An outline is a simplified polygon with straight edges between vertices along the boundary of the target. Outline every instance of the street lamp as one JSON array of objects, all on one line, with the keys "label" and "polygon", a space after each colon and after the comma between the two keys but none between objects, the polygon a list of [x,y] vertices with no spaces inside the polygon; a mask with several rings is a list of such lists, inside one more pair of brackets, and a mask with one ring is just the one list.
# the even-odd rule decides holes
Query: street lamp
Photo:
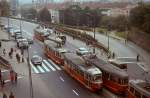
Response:
[{"label": "street lamp", "polygon": [[22,16],[21,13],[19,17],[20,19],[20,27],[21,37],[22,35]]},{"label": "street lamp", "polygon": [[29,53],[30,55],[29,50],[30,46],[28,46],[27,51],[28,55],[27,59],[29,72],[29,77],[30,89],[30,94],[31,98],[34,98],[33,92],[33,88],[32,77],[31,67],[30,62],[30,58]]},{"label": "street lamp", "polygon": [[[93,32],[94,36],[93,34],[94,40],[96,39],[95,36],[95,32],[96,34],[95,30],[96,22],[95,24],[96,21],[95,16],[90,14],[91,13],[87,13],[87,15],[93,18],[92,27],[93,25]],[[95,45],[93,45],[93,53],[95,53]],[[93,42],[93,44],[94,44],[94,43]]]}]

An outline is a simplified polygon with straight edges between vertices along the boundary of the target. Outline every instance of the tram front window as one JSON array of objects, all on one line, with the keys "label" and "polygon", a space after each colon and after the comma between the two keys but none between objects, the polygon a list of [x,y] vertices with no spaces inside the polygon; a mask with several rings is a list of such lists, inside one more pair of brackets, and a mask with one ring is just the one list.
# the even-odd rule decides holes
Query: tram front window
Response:
[{"label": "tram front window", "polygon": [[96,75],[93,77],[93,81],[96,82],[100,82],[102,80],[102,76],[100,75]]}]

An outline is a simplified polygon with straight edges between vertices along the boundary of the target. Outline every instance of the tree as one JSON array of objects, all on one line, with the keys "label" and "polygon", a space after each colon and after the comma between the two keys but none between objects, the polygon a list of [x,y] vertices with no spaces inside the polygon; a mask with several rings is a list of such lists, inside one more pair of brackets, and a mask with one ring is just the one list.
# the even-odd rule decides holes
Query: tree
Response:
[{"label": "tree", "polygon": [[150,33],[150,4],[143,4],[141,5],[140,5],[132,9],[130,13],[130,22],[132,25],[133,26],[142,30],[148,33]]},{"label": "tree", "polygon": [[44,8],[43,9],[39,11],[38,16],[38,20],[45,22],[51,22],[51,15],[46,7]]},{"label": "tree", "polygon": [[9,16],[10,12],[10,7],[9,3],[5,0],[2,0],[0,3],[1,15],[2,16]]}]

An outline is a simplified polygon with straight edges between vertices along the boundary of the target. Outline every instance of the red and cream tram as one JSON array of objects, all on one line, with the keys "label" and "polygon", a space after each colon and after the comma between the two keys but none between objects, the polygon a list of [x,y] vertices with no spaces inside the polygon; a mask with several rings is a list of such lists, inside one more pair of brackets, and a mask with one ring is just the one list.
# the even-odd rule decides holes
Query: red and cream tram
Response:
[{"label": "red and cream tram", "polygon": [[129,83],[128,94],[128,98],[150,98],[150,83],[147,82],[142,80],[131,80]]},{"label": "red and cream tram", "polygon": [[49,36],[51,32],[47,29],[40,28],[36,28],[34,31],[34,38],[39,40],[43,42],[44,42],[45,39]]},{"label": "red and cream tram", "polygon": [[65,63],[64,64],[64,68],[68,74],[72,76],[75,79],[85,86],[87,88],[92,91],[97,91],[101,89],[102,87],[102,72],[95,66],[90,65],[86,64],[85,63],[85,62],[82,57],[79,56],[74,53],[65,53],[64,55],[64,59]]},{"label": "red and cream tram", "polygon": [[62,47],[62,43],[60,39],[59,40],[55,39],[56,40],[45,40],[44,43],[44,47],[45,45],[44,51],[45,55],[57,64],[59,65],[63,65],[64,63],[64,59],[63,61],[62,54],[68,51]]},{"label": "red and cream tram", "polygon": [[102,77],[103,81],[103,85],[107,88],[113,92],[117,94],[125,94],[127,90],[128,86],[128,76],[127,72],[111,64],[110,64],[99,58],[95,55],[87,55],[83,57],[87,64],[94,65],[98,67],[100,69],[101,69],[103,75]]}]

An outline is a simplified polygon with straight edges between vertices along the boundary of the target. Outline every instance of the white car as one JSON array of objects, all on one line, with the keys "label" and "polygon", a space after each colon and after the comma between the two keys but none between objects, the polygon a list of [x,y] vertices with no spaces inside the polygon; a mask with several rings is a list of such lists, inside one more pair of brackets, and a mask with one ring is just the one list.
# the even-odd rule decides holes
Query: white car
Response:
[{"label": "white car", "polygon": [[17,47],[22,48],[28,48],[29,44],[27,39],[21,38],[23,39],[17,39]]},{"label": "white car", "polygon": [[87,48],[81,47],[82,48],[78,48],[76,51],[77,55],[83,55],[91,53]]},{"label": "white car", "polygon": [[42,65],[42,61],[43,61],[42,57],[38,56],[39,55],[35,55],[31,58],[31,62],[35,65]]}]

